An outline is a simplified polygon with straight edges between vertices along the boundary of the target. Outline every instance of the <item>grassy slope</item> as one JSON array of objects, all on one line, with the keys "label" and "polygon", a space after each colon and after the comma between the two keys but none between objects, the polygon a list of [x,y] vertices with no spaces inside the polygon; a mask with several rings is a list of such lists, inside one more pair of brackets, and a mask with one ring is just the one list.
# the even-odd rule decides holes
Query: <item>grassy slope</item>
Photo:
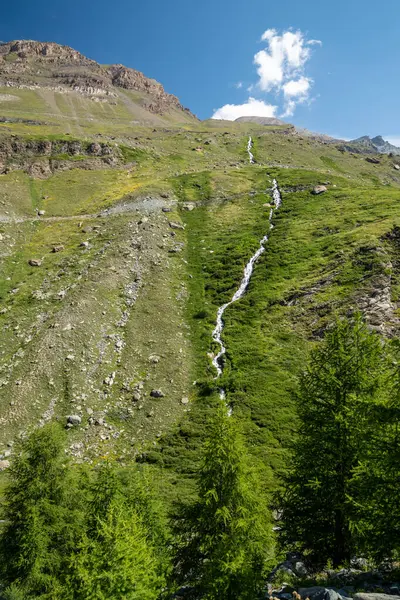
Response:
[{"label": "grassy slope", "polygon": [[[77,456],[112,453],[125,463],[138,454],[154,464],[166,481],[167,496],[190,491],[190,477],[207,414],[215,397],[214,374],[208,354],[213,350],[210,340],[217,307],[231,297],[242,276],[243,267],[267,229],[270,178],[277,177],[284,197],[267,249],[257,265],[246,297],[227,310],[225,334],[228,349],[224,381],[235,414],[242,422],[247,441],[270,486],[272,473],[285,468],[285,451],[295,431],[292,395],[305,355],[335,311],[344,312],[354,303],[354,293],[366,284],[369,275],[357,257],[359,247],[382,245],[381,236],[395,224],[400,192],[390,157],[373,166],[359,156],[344,155],[332,146],[253,125],[218,127],[209,122],[179,130],[130,127],[122,133],[110,123],[127,163],[135,161],[134,168],[86,171],[81,169],[62,171],[48,179],[33,180],[19,170],[1,177],[0,215],[28,219],[17,224],[0,221],[1,253],[0,308],[8,309],[0,318],[4,333],[0,342],[0,412],[2,445],[28,426],[35,426],[44,415],[64,419],[67,413],[82,413],[83,427],[69,433]],[[43,137],[60,133],[60,129],[8,123],[3,130]],[[257,165],[249,166],[246,153],[247,131],[253,132]],[[98,212],[122,202],[131,204],[130,212],[100,217]],[[118,324],[127,308],[127,288],[134,287],[137,298],[123,327]],[[321,196],[310,195],[312,185],[330,180],[329,192]],[[168,221],[183,221],[187,228],[172,237]],[[89,425],[88,408],[108,425]],[[152,388],[161,388],[166,396],[158,401],[148,395]],[[185,243],[184,253],[169,253],[178,240]],[[46,209],[46,221],[34,219],[36,208]],[[142,385],[140,401],[131,402],[136,384]],[[40,269],[28,266],[29,258],[44,259]],[[103,381],[115,370],[115,384],[109,389]],[[151,195],[159,200],[155,207],[142,199]],[[65,245],[62,253],[51,253],[53,244]],[[171,205],[172,214],[161,213],[162,203]],[[184,210],[186,201],[197,203],[193,211]],[[189,407],[180,401],[185,395],[191,399]],[[68,290],[64,300],[58,297],[60,290]],[[159,192],[170,194],[166,201],[159,198]],[[88,250],[80,246],[82,240],[90,242]],[[150,221],[138,224],[144,214]]]}]

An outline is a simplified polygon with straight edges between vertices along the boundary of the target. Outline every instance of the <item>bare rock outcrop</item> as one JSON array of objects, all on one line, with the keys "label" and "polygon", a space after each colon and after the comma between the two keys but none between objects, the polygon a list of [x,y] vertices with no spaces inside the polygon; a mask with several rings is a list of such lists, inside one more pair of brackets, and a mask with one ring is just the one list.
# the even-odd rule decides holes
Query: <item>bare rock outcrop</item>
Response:
[{"label": "bare rock outcrop", "polygon": [[183,107],[176,96],[166,92],[161,84],[138,71],[120,64],[104,66],[86,57],[72,48],[51,42],[42,42],[27,40],[17,40],[0,44],[0,84],[10,87],[49,87],[56,91],[70,90],[90,96],[98,101],[102,99],[107,101],[111,95],[117,97],[119,88],[141,92],[145,95],[140,103],[149,111],[156,114],[163,114],[175,108],[191,115],[189,110]]}]

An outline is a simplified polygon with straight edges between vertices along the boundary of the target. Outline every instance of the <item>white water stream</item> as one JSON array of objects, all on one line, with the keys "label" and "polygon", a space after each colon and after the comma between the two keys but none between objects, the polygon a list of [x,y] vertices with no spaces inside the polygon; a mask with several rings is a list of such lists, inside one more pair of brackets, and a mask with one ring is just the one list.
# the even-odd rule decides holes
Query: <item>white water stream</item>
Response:
[{"label": "white water stream", "polygon": [[[213,358],[212,362],[217,371],[216,380],[220,377],[223,371],[222,358],[226,352],[226,348],[221,338],[224,327],[223,315],[226,309],[232,304],[244,296],[252,275],[255,263],[265,250],[265,245],[269,239],[267,234],[260,241],[260,245],[258,249],[250,259],[245,267],[243,277],[239,287],[233,296],[231,300],[220,307],[217,312],[216,326],[212,334],[212,338],[220,345],[220,350],[217,355]],[[270,211],[268,220],[269,226],[269,230],[273,228],[272,220],[275,210],[279,209],[282,200],[277,182],[274,178],[272,187],[273,207]],[[253,156],[249,147],[251,148],[251,139],[250,137],[248,148],[250,162],[253,162]],[[225,391],[222,387],[220,390],[220,398],[224,400],[226,396]],[[231,414],[231,408],[228,407],[229,414]]]},{"label": "white water stream", "polygon": [[247,146],[247,151],[249,156],[249,160],[250,164],[254,164],[254,154],[253,156],[252,151],[253,143],[252,138],[250,135]]}]

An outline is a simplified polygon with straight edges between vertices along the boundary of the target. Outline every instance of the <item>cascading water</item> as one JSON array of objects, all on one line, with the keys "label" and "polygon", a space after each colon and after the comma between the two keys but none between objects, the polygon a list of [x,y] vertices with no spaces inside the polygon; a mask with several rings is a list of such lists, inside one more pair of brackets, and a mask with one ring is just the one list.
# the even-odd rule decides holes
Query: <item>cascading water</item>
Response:
[{"label": "cascading water", "polygon": [[[258,249],[245,266],[243,277],[239,287],[233,296],[231,300],[220,307],[217,312],[216,326],[212,334],[213,340],[219,344],[220,350],[217,355],[213,358],[212,362],[217,372],[216,380],[222,375],[223,369],[221,358],[225,355],[226,349],[221,338],[224,326],[223,315],[226,309],[232,304],[244,296],[252,275],[255,263],[265,250],[265,245],[268,240],[268,235],[265,235],[260,241],[260,245]],[[275,210],[279,209],[281,202],[281,196],[276,179],[273,180],[272,192],[274,207],[270,211],[268,220],[270,229],[273,228],[272,220]],[[225,391],[222,387],[220,390],[220,398],[225,399],[226,395]],[[228,407],[229,414],[231,414],[231,409]],[[252,154],[250,160],[252,161]]]},{"label": "cascading water", "polygon": [[254,164],[254,156],[252,153],[253,142],[251,136],[249,136],[249,138],[247,146],[247,151],[249,156],[249,160],[250,164]]}]

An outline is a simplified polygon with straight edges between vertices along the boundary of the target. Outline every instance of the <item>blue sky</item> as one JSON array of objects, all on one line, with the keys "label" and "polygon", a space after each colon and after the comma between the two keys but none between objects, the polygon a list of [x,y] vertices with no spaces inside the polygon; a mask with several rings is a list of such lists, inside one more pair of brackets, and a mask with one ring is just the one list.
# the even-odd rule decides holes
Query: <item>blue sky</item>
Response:
[{"label": "blue sky", "polygon": [[286,120],[313,130],[350,138],[366,134],[400,139],[399,99],[400,95],[400,0],[336,0],[332,3],[321,0],[203,0],[154,0],[146,2],[142,0],[71,0],[64,2],[53,0],[21,0],[3,7],[0,25],[0,40],[37,39],[67,44],[101,63],[121,63],[139,70],[159,81],[202,119],[210,117],[216,110],[228,104],[241,105],[248,103],[250,97],[276,108],[275,115],[287,114]]}]

